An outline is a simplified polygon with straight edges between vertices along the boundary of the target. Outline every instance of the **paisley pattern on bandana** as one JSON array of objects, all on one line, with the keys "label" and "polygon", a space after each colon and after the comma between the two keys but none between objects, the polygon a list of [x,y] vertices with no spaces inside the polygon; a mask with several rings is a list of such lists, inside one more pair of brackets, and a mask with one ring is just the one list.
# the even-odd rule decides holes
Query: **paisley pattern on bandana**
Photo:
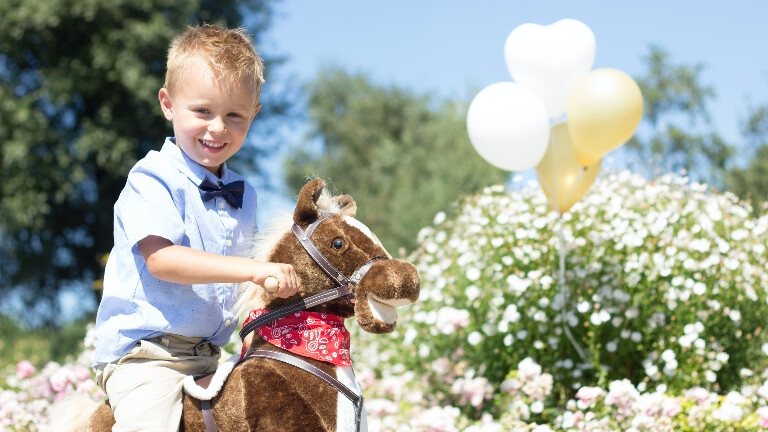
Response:
[{"label": "paisley pattern on bandana", "polygon": [[[323,313],[301,311],[271,322],[258,328],[258,334],[265,340],[274,345],[297,355],[331,363],[338,366],[351,366],[350,349],[350,336],[344,324],[344,319],[336,315]],[[264,309],[257,309],[250,312],[243,325],[270,311]],[[246,354],[244,345],[241,358]]]}]

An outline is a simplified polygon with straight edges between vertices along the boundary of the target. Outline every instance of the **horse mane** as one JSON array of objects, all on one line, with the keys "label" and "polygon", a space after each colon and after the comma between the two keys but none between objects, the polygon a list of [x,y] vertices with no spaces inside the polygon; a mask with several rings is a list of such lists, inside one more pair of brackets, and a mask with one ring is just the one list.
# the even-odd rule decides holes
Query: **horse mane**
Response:
[{"label": "horse mane", "polygon": [[[244,244],[244,256],[265,263],[282,238],[289,233],[294,222],[292,213],[282,212],[275,217],[268,221],[263,229],[262,228]],[[243,320],[251,310],[264,307],[262,296],[263,288],[251,281],[239,284],[237,291],[237,299],[236,306],[237,316]],[[335,214],[341,213],[341,204],[334,199],[334,195],[324,188],[316,203],[320,215]]]}]

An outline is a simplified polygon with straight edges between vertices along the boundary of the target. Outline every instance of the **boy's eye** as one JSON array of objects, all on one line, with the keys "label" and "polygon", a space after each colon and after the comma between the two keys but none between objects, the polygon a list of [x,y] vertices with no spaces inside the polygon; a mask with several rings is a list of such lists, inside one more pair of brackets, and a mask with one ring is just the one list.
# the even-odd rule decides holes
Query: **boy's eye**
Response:
[{"label": "boy's eye", "polygon": [[194,109],[193,111],[200,114],[207,114],[208,112],[208,110],[203,108],[196,108],[198,109]]}]

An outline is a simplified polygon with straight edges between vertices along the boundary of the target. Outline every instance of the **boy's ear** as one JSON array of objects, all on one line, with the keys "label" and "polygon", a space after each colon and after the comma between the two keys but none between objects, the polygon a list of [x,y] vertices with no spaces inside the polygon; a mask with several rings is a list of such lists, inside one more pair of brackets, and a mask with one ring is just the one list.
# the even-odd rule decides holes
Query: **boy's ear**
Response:
[{"label": "boy's ear", "polygon": [[253,120],[262,107],[262,104],[258,104],[254,109],[253,113],[252,114],[251,121],[253,121]]},{"label": "boy's ear", "polygon": [[166,119],[172,122],[173,118],[172,105],[172,101],[169,93],[166,88],[161,88],[158,93],[158,97],[160,104],[162,110]]}]

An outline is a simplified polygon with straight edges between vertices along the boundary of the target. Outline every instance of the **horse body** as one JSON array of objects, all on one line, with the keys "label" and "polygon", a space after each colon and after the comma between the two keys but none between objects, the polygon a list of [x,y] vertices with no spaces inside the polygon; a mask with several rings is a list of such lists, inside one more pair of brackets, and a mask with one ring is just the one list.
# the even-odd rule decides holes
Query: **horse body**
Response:
[{"label": "horse body", "polygon": [[[212,400],[213,413],[218,430],[238,432],[253,431],[312,431],[323,432],[346,431],[352,432],[356,430],[353,404],[331,386],[315,376],[294,366],[270,359],[254,358],[244,362],[235,369],[217,397]],[[192,432],[207,432],[201,412],[200,401],[185,395],[182,430]],[[305,359],[359,392],[363,391],[356,382],[351,368],[334,366],[328,363]],[[266,342],[256,341],[250,349],[278,350]],[[367,430],[364,419],[360,430]]]},{"label": "horse body", "polygon": [[[274,227],[269,239],[262,239],[258,248],[251,251],[250,258],[293,264],[301,283],[301,288],[294,297],[287,299],[270,299],[264,290],[252,284],[244,284],[240,289],[238,307],[241,316],[254,309],[277,311],[301,305],[304,300],[321,297],[345,284],[351,294],[332,297],[323,302],[314,301],[307,311],[347,318],[354,316],[363,330],[373,333],[392,332],[396,325],[395,307],[412,303],[418,299],[420,280],[415,266],[404,260],[392,259],[372,232],[355,218],[356,204],[349,195],[331,196],[324,191],[325,182],[315,178],[302,187],[292,219]],[[232,432],[251,431],[315,431],[322,432],[366,430],[364,410],[358,425],[355,404],[326,380],[294,365],[270,358],[248,356],[257,352],[276,352],[292,356],[296,355],[254,334],[242,334],[248,355],[234,369],[219,392],[210,402],[217,430]],[[309,364],[337,379],[356,395],[362,396],[362,389],[356,380],[351,366],[339,366],[312,358],[302,358]],[[199,400],[185,395],[181,431],[207,431]],[[108,405],[102,404],[94,412],[85,431],[109,431],[114,421]],[[310,246],[322,257],[311,257]],[[318,263],[323,260],[327,262],[327,266]]]}]

